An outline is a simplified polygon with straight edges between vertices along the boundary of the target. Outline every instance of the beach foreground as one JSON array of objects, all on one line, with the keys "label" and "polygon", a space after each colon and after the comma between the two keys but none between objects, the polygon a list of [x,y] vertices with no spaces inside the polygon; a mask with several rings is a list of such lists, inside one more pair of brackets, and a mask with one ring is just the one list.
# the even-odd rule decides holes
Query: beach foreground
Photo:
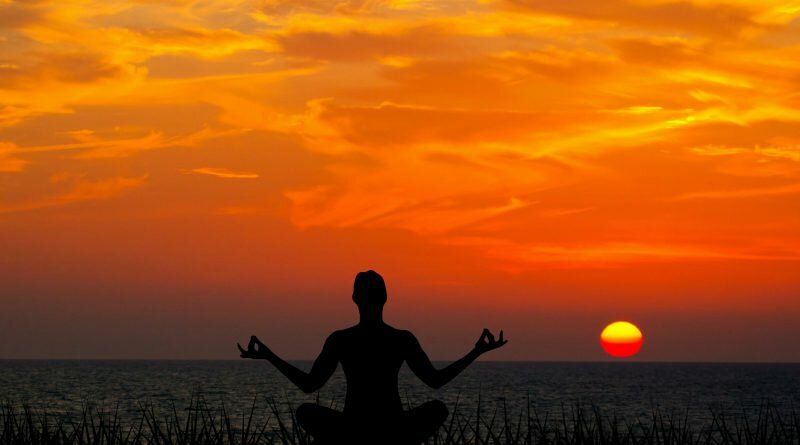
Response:
[{"label": "beach foreground", "polygon": [[[450,444],[800,444],[800,420],[795,408],[800,406],[800,365],[784,364],[477,362],[445,388],[434,391],[421,384],[406,368],[400,369],[400,397],[409,408],[433,399],[443,400],[451,414],[430,443]],[[289,386],[287,380],[265,364],[242,361],[24,361],[2,360],[0,368],[0,444],[306,444],[311,442],[294,425],[294,408],[310,402],[341,409],[346,385],[340,369],[320,392],[307,395]],[[296,362],[302,368],[310,368],[311,362]]]},{"label": "beach foreground", "polygon": [[[765,404],[754,412],[709,412],[711,422],[697,423],[687,413],[665,413],[655,409],[648,417],[621,418],[590,405],[573,405],[554,412],[540,413],[528,406],[523,412],[510,412],[503,403],[488,407],[479,403],[476,411],[465,411],[456,406],[447,422],[428,443],[462,445],[499,444],[550,444],[554,445],[623,444],[695,445],[706,444],[800,444],[800,414],[793,410],[787,412]],[[171,410],[161,410],[148,403],[142,403],[137,417],[121,415],[119,408],[86,403],[80,413],[56,415],[24,405],[19,406],[6,401],[0,409],[0,444],[18,445],[35,444],[191,444],[248,445],[265,444],[302,445],[315,443],[294,422],[294,406],[269,399],[260,402],[255,399],[247,409],[214,406],[198,396],[186,407],[173,406]]]}]

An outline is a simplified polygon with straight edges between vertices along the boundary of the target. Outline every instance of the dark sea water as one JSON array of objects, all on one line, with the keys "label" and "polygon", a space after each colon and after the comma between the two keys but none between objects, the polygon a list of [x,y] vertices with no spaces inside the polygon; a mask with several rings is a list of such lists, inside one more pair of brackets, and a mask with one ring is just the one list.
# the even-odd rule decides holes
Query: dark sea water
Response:
[{"label": "dark sea water", "polygon": [[[410,406],[432,399],[441,399],[453,410],[458,400],[458,412],[475,413],[480,399],[482,412],[490,414],[504,405],[512,418],[525,413],[528,407],[540,415],[555,415],[578,404],[598,407],[604,415],[630,419],[651,417],[654,411],[688,418],[700,423],[708,421],[714,412],[755,412],[766,404],[787,413],[796,407],[800,412],[800,364],[596,363],[477,362],[443,389],[432,390],[424,386],[404,367],[400,376],[400,395]],[[344,377],[340,368],[320,393],[307,395],[292,387],[286,379],[265,362],[241,361],[0,361],[0,400],[66,415],[79,412],[86,402],[111,409],[118,407],[121,415],[135,418],[144,403],[171,412],[173,405],[179,412],[189,406],[193,397],[201,397],[211,407],[224,406],[229,413],[247,412],[254,402],[263,408],[271,398],[284,412],[308,400],[341,407],[345,390]],[[311,362],[297,362],[301,368],[310,369]]]}]

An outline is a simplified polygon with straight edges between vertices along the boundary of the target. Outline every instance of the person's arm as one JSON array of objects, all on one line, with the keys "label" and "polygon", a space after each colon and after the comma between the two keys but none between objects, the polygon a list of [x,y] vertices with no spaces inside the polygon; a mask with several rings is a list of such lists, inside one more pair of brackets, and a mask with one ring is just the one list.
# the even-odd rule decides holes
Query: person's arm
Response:
[{"label": "person's arm", "polygon": [[409,349],[406,360],[412,372],[416,375],[427,385],[433,388],[440,388],[449,382],[462,372],[467,366],[484,353],[501,347],[508,342],[504,340],[502,329],[498,341],[488,329],[485,328],[474,348],[463,357],[440,370],[435,368],[415,337],[410,332]]},{"label": "person's arm", "polygon": [[242,358],[261,359],[267,360],[301,390],[306,393],[311,393],[321,388],[334,372],[338,363],[338,359],[335,350],[333,335],[330,335],[326,341],[322,351],[314,363],[310,372],[306,373],[282,359],[273,352],[255,336],[251,337],[247,350],[237,343]]}]

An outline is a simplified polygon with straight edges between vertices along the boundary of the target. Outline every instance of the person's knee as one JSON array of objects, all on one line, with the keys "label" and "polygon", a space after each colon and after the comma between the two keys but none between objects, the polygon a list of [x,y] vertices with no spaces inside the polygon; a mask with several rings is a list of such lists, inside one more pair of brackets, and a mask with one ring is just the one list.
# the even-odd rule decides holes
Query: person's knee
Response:
[{"label": "person's knee", "polygon": [[317,406],[311,403],[305,403],[300,405],[296,411],[296,419],[299,425],[306,429],[314,422],[315,414]]},{"label": "person's knee", "polygon": [[446,405],[442,401],[438,400],[434,400],[429,403],[430,415],[432,419],[435,419],[437,423],[441,423],[445,421],[449,414],[449,411]]},{"label": "person's knee", "polygon": [[403,443],[413,443],[418,444],[430,438],[444,423],[449,414],[449,410],[443,402],[438,400],[434,400],[425,403],[413,409],[409,413],[408,423],[404,430]]}]

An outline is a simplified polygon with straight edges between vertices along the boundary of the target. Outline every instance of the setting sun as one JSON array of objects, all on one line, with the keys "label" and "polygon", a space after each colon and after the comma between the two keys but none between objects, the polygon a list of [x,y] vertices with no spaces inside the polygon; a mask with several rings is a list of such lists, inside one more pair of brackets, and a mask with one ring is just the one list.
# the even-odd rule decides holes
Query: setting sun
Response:
[{"label": "setting sun", "polygon": [[625,321],[618,321],[608,325],[602,332],[600,336],[600,341],[603,348],[609,355],[616,357],[629,357],[638,353],[643,343],[643,336],[639,328],[633,324]]}]

